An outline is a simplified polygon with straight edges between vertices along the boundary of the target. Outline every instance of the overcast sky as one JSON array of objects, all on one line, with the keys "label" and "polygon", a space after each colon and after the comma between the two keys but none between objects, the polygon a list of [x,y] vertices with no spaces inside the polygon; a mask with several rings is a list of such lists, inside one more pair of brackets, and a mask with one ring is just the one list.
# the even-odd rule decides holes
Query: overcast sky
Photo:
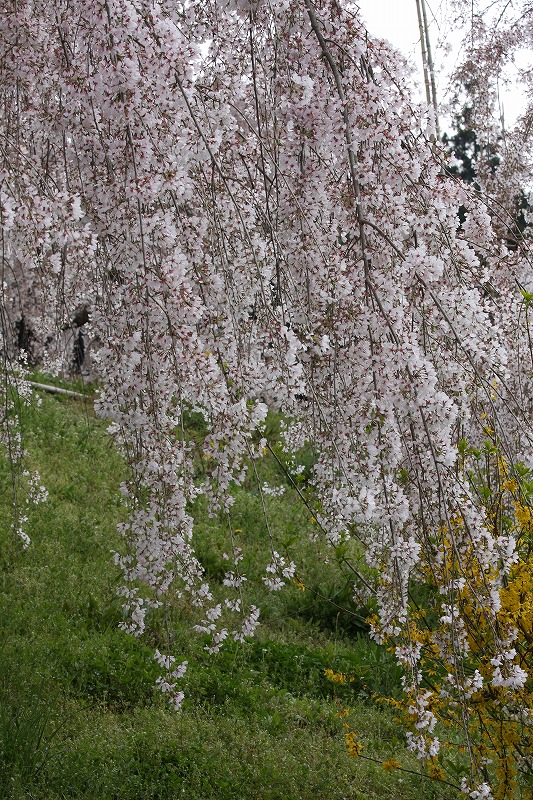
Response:
[{"label": "overcast sky", "polygon": [[406,54],[418,57],[419,51],[419,36],[415,0],[357,0],[357,4],[360,8],[364,19],[367,23],[370,33],[387,39],[394,44]]}]

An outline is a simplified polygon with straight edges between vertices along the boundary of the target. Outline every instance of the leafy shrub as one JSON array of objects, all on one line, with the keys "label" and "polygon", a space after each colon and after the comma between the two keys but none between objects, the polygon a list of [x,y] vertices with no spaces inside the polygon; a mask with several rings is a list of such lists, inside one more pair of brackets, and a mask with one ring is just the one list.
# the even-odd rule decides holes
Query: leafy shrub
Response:
[{"label": "leafy shrub", "polygon": [[118,708],[126,708],[152,701],[154,683],[159,673],[158,665],[154,662],[152,650],[137,640],[117,630],[110,629],[106,633],[80,641],[78,647],[65,656],[62,666],[66,680],[70,687],[70,691],[81,697],[106,704]]}]

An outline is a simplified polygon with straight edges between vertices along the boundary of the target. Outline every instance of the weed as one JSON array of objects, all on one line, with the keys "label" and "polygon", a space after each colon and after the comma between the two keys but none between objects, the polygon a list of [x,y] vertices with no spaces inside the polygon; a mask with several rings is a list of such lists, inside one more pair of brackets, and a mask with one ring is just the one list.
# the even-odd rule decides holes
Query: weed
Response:
[{"label": "weed", "polygon": [[29,682],[24,679],[15,652],[9,651],[5,645],[0,656],[0,797],[7,798],[17,795],[21,788],[33,785],[46,764],[55,754],[54,750],[61,727],[61,719],[57,714],[57,705],[50,690],[42,680]]}]

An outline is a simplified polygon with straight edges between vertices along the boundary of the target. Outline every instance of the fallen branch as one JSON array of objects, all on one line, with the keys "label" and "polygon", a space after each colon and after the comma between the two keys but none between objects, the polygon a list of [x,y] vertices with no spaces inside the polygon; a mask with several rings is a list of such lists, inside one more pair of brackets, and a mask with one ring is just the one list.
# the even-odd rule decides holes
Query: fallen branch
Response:
[{"label": "fallen branch", "polygon": [[78,399],[86,399],[90,397],[90,395],[77,392],[50,385],[43,384],[32,381],[28,381],[29,385],[33,388],[43,390],[51,393],[64,395],[72,397]]}]

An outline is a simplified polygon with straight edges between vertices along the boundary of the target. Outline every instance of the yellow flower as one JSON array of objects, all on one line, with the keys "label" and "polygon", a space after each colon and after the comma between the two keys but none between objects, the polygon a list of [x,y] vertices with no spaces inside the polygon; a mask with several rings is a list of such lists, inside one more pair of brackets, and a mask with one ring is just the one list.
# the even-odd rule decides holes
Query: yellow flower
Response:
[{"label": "yellow flower", "polygon": [[430,763],[427,768],[427,773],[429,777],[440,781],[445,780],[445,774],[444,772],[438,763]]},{"label": "yellow flower", "polygon": [[529,507],[516,503],[515,506],[515,513],[518,525],[523,530],[527,528],[531,524],[532,520],[531,510]]},{"label": "yellow flower", "polygon": [[327,679],[335,683],[346,683],[346,674],[342,673],[337,673],[329,668],[324,671],[324,673]]},{"label": "yellow flower", "polygon": [[355,732],[351,731],[345,735],[346,744],[348,748],[348,752],[351,757],[358,757],[361,755],[363,748],[362,742],[355,740]]},{"label": "yellow flower", "polygon": [[400,763],[394,758],[392,758],[388,760],[383,762],[382,765],[383,769],[387,771],[392,771],[401,767]]},{"label": "yellow flower", "polygon": [[[500,476],[506,476],[508,473],[508,462],[504,457],[500,455],[497,460],[497,465]],[[492,434],[492,430],[488,429]]]}]

